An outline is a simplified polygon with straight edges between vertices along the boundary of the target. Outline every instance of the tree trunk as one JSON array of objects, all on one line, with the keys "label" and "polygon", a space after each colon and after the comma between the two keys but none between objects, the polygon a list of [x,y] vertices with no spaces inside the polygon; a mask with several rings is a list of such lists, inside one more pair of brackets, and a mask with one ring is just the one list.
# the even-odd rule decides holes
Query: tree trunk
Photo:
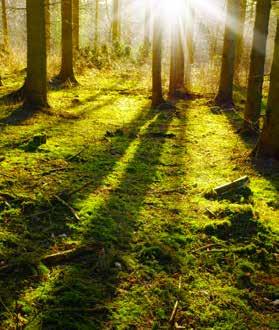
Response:
[{"label": "tree trunk", "polygon": [[79,49],[79,45],[80,41],[79,40],[79,29],[80,21],[79,23],[80,13],[79,0],[73,0],[72,4],[73,8],[73,49],[76,51],[80,50]]},{"label": "tree trunk", "polygon": [[185,95],[184,81],[185,65],[184,52],[182,38],[183,33],[182,29],[181,18],[179,17],[172,23],[171,44],[170,69],[169,97],[181,97]]},{"label": "tree trunk", "polygon": [[51,42],[50,37],[51,39],[50,28],[50,0],[45,0],[46,12],[45,16],[46,18],[46,41],[47,49],[47,53],[49,53],[51,48]]},{"label": "tree trunk", "polygon": [[8,26],[7,16],[6,5],[6,0],[1,0],[2,8],[2,20],[3,38],[3,43],[4,49],[5,51],[9,51],[9,43]]},{"label": "tree trunk", "polygon": [[161,71],[162,69],[162,27],[160,18],[158,14],[155,14],[153,20],[153,39],[152,44],[153,42],[152,61],[152,107],[155,108],[164,102],[163,96]]},{"label": "tree trunk", "polygon": [[268,32],[270,14],[271,8],[271,0],[257,0],[256,15],[254,30],[253,43],[252,47],[250,67],[248,83],[247,98],[245,110],[244,115],[244,128],[250,130],[258,127],[258,122],[260,117],[261,111],[262,93],[262,89],[264,78],[264,73],[266,53],[266,48]]},{"label": "tree trunk", "polygon": [[120,40],[120,0],[113,0],[113,4],[112,23],[112,42],[114,43]]},{"label": "tree trunk", "polygon": [[24,89],[24,95],[25,99],[24,103],[24,107],[28,109],[40,109],[48,107],[47,94],[47,61],[46,38],[46,4],[45,0],[41,1],[35,0],[27,0],[27,73]]},{"label": "tree trunk", "polygon": [[94,40],[94,49],[96,50],[98,49],[99,35],[99,0],[95,0],[95,23]]},{"label": "tree trunk", "polygon": [[73,44],[73,13],[72,8],[73,0],[62,0],[61,6],[62,22],[62,57],[61,70],[59,76],[58,74],[58,79],[63,83],[68,81],[75,84],[77,81],[74,74],[74,67]]},{"label": "tree trunk", "polygon": [[241,5],[239,19],[237,26],[237,39],[236,50],[235,71],[235,75],[236,81],[239,85],[240,84],[241,72],[241,68],[240,66],[243,53],[244,43],[244,32],[246,15],[247,1],[248,0],[241,0]]},{"label": "tree trunk", "polygon": [[148,54],[149,56],[151,45],[150,37],[151,33],[151,10],[150,1],[148,1],[147,0],[145,9],[144,28],[144,41],[143,45],[144,49],[144,54],[147,58]]},{"label": "tree trunk", "polygon": [[219,88],[218,93],[215,99],[216,105],[228,107],[233,106],[233,87],[234,69],[235,59],[236,45],[237,35],[234,29],[236,22],[239,18],[240,8],[240,0],[228,0],[227,7],[227,12],[225,34],[224,38],[223,53],[222,61],[221,74]]},{"label": "tree trunk", "polygon": [[270,83],[270,87],[268,100],[267,107],[267,112],[263,129],[257,148],[257,153],[262,156],[265,156],[274,158],[279,159],[279,16],[277,19],[277,29],[275,41],[275,47],[272,67],[271,72]]},{"label": "tree trunk", "polygon": [[194,44],[193,39],[195,16],[195,11],[190,2],[188,0],[187,13],[187,22],[191,21],[191,24],[188,24],[186,28],[186,49],[185,70],[185,79],[184,84],[185,90],[187,94],[190,94],[191,88],[191,72],[192,66],[194,62]]}]

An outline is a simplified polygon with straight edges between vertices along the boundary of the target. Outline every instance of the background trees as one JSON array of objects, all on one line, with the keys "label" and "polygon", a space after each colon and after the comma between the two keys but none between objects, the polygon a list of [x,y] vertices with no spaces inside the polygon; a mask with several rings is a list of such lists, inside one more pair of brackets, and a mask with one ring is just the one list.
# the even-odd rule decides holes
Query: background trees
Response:
[{"label": "background trees", "polygon": [[[47,51],[50,57],[49,76],[54,76],[59,69],[59,83],[70,82],[76,84],[74,69],[78,71],[87,67],[111,68],[119,61],[139,65],[146,64],[148,75],[152,70],[152,106],[159,106],[164,100],[164,93],[168,84],[168,96],[185,98],[188,94],[198,92],[217,93],[215,101],[219,106],[233,106],[235,97],[237,102],[241,90],[242,105],[246,100],[244,115],[244,128],[261,129],[260,117],[262,108],[262,96],[265,100],[268,89],[268,78],[272,61],[276,22],[271,0],[260,0],[256,1],[246,0],[213,0],[209,6],[201,1],[183,1],[175,0],[172,4],[166,0],[161,3],[164,8],[157,16],[158,7],[151,7],[152,1],[146,0],[143,4],[136,1],[122,0],[101,1],[97,0],[64,0],[57,2],[46,0],[46,14],[45,18]],[[12,48],[9,57],[12,66],[16,61],[24,68],[25,40],[24,22],[26,17],[25,8],[19,0],[2,1],[2,49]],[[29,58],[27,71],[30,78],[34,69]],[[5,74],[9,69],[7,65],[1,66],[1,71],[5,80]],[[153,45],[153,53],[151,58],[149,52],[151,38]],[[250,66],[249,79],[245,81],[245,77]],[[238,88],[234,88],[233,81],[237,82]],[[155,15],[153,31],[151,29],[153,22],[153,15]],[[13,29],[9,29],[9,24],[13,24]],[[162,47],[166,50],[162,57]],[[173,12],[182,5],[181,10]],[[41,76],[44,85],[44,74]],[[19,46],[21,51],[16,51]]]}]

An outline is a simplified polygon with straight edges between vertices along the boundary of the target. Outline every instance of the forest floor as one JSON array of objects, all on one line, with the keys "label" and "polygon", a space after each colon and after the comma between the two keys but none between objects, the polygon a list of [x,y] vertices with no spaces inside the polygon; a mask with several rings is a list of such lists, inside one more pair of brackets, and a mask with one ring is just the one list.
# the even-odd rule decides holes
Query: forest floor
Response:
[{"label": "forest floor", "polygon": [[[81,85],[73,88],[51,91],[49,99],[52,106],[51,113],[24,114],[19,107],[1,104],[0,123],[0,329],[130,329],[170,329],[169,320],[176,303],[175,322],[186,329],[278,329],[278,271],[276,267],[279,208],[278,194],[279,190],[278,164],[269,161],[256,164],[251,163],[248,156],[254,141],[240,136],[236,132],[241,123],[239,111],[216,113],[211,109],[206,98],[178,102],[176,110],[150,110],[148,83],[141,74],[96,72],[78,77]],[[250,177],[250,187],[221,199],[214,198],[207,193],[214,187],[245,175]],[[2,95],[21,85],[17,77],[11,77],[4,82],[8,87],[1,90]],[[45,256],[69,250],[70,254],[49,258]]]}]

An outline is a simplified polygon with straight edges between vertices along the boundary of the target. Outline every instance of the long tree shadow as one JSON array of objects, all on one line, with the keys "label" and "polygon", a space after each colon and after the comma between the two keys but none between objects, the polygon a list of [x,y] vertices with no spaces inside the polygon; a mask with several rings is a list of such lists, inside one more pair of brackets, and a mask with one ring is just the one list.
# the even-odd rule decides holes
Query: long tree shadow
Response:
[{"label": "long tree shadow", "polygon": [[[52,196],[48,200],[37,198],[34,200],[28,200],[23,196],[16,196],[12,194],[5,194],[1,193],[1,197],[4,198],[1,202],[1,211],[6,220],[5,230],[12,234],[11,236],[1,239],[4,250],[9,252],[5,255],[1,255],[2,264],[13,262],[14,266],[6,272],[1,272],[2,280],[4,275],[5,282],[1,281],[1,294],[6,306],[13,309],[13,302],[20,293],[37,275],[33,273],[34,267],[31,265],[42,257],[52,247],[58,244],[62,234],[71,234],[74,222],[69,211]],[[85,166],[78,162],[74,170],[70,170],[58,180],[55,184],[56,193],[61,196],[64,190],[61,180],[66,183],[70,187],[78,188],[86,183],[87,187],[82,190],[81,194],[83,198],[86,198],[90,191],[95,190],[100,186],[105,178],[113,171],[114,167],[124,154],[127,149],[140,131],[142,126],[156,115],[151,110],[143,109],[139,116],[135,118],[132,122],[122,127],[123,132],[132,132],[132,134],[115,134],[112,138],[104,140],[105,147],[96,148],[96,150],[91,148],[92,155]],[[9,214],[9,208],[17,209],[17,214]],[[20,225],[24,227],[24,230],[19,230]],[[90,184],[87,184],[88,178],[90,178]],[[116,153],[109,152],[117,149]],[[43,177],[42,181],[47,180]],[[10,291],[6,289],[10,287]]]},{"label": "long tree shadow", "polygon": [[[125,267],[121,258],[124,253],[131,250],[131,241],[135,231],[140,225],[138,218],[151,185],[157,180],[157,169],[166,139],[173,138],[167,132],[170,123],[174,115],[173,111],[165,111],[160,114],[151,109],[146,116],[151,123],[137,132],[137,137],[130,146],[124,149],[128,152],[121,159],[121,164],[115,164],[115,176],[109,171],[105,172],[112,175],[100,185],[100,181],[90,188],[91,194],[81,193],[78,197],[84,209],[81,225],[78,230],[82,237],[80,244],[84,245],[97,244],[96,252],[85,256],[79,260],[64,266],[62,271],[49,288],[45,288],[48,298],[38,297],[40,308],[32,311],[29,320],[34,323],[39,322],[46,329],[102,329],[109,320],[111,311],[108,304],[116,294],[118,273],[121,267]],[[97,190],[98,185],[102,190]],[[163,262],[168,262],[163,258]]]}]

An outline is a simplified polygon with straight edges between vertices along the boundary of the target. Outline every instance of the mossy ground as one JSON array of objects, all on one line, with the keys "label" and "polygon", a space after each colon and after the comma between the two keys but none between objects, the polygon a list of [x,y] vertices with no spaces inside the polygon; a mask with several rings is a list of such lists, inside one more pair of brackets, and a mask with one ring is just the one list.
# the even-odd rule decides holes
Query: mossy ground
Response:
[{"label": "mossy ground", "polygon": [[[176,322],[187,329],[277,329],[276,307],[273,303],[278,297],[278,274],[275,270],[279,211],[278,196],[279,178],[275,163],[252,164],[247,157],[254,141],[244,139],[235,132],[240,122],[238,112],[215,114],[211,112],[207,99],[178,102],[176,111],[170,110],[157,111],[149,108],[149,78],[144,72],[132,73],[129,68],[119,73],[93,71],[77,78],[82,85],[68,89],[51,91],[49,99],[53,108],[51,113],[36,113],[28,118],[19,118],[17,106],[1,106],[0,177],[0,266],[13,264],[12,270],[0,272],[1,280],[0,289],[1,329],[27,328],[26,329],[166,329],[174,304],[179,300]],[[239,194],[216,200],[207,198],[205,193],[215,186],[237,178],[247,174],[251,180],[249,196]],[[96,251],[69,262],[47,268],[40,260],[44,255],[88,245],[96,247]],[[2,95],[21,84],[13,77],[6,81],[7,89],[2,89]],[[58,200],[57,195],[74,208],[80,220],[76,219],[70,210]],[[43,137],[42,141],[34,146],[34,137]]]}]

